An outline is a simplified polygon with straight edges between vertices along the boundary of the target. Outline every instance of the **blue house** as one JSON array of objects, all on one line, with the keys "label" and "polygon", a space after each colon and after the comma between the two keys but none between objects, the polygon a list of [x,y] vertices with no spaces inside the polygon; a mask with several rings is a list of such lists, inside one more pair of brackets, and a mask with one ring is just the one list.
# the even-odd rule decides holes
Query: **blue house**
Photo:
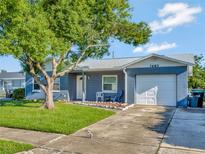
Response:
[{"label": "blue house", "polygon": [[[192,75],[192,67],[194,64],[194,56],[191,54],[182,54],[165,56],[156,54],[150,54],[150,55],[142,57],[119,58],[96,60],[87,60],[79,64],[77,68],[72,72],[65,75],[57,79],[55,83],[53,92],[56,99],[62,99],[66,95],[70,101],[80,100],[91,101],[96,101],[96,93],[102,93],[106,99],[106,97],[114,97],[118,93],[122,91],[124,92],[122,101],[131,104],[156,105],[172,106],[185,105],[187,104],[188,87],[188,76]],[[26,95],[27,99],[40,99],[45,96],[39,86],[34,81],[27,73],[26,78]],[[49,72],[49,67],[47,69]]]}]

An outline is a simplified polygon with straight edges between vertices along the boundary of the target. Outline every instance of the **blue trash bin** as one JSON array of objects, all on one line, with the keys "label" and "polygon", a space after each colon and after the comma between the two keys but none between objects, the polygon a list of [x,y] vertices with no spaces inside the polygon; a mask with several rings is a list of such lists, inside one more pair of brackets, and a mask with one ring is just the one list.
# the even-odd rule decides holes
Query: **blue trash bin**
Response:
[{"label": "blue trash bin", "polygon": [[198,99],[198,107],[203,107],[203,99],[205,92],[205,90],[201,89],[194,89],[191,91],[193,96],[199,96]]},{"label": "blue trash bin", "polygon": [[193,107],[198,107],[198,100],[200,96],[196,96],[198,95],[194,96],[191,98],[191,101],[190,106]]}]

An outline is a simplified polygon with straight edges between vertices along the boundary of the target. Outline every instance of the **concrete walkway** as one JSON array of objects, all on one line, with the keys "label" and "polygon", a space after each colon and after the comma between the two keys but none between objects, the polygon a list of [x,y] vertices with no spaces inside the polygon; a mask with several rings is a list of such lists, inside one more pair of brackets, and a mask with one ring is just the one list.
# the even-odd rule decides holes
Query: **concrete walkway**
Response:
[{"label": "concrete walkway", "polygon": [[[37,147],[27,152],[21,152],[28,154],[81,154],[153,154],[157,153],[162,154],[171,154],[175,153],[186,154],[200,154],[205,153],[205,110],[190,110],[170,108],[154,106],[136,106],[125,111],[120,112],[115,115],[101,121],[86,128],[82,129],[75,133],[69,136],[63,135],[37,132],[5,128],[0,128],[0,138],[4,138],[33,144]],[[93,137],[89,138],[88,130],[92,133]]]},{"label": "concrete walkway", "polygon": [[34,131],[19,129],[10,128],[0,127],[0,138],[3,139],[7,139],[15,141],[20,142],[28,143],[34,145],[35,147],[39,147],[44,145],[52,141],[60,138],[66,135],[59,134],[49,133]]}]

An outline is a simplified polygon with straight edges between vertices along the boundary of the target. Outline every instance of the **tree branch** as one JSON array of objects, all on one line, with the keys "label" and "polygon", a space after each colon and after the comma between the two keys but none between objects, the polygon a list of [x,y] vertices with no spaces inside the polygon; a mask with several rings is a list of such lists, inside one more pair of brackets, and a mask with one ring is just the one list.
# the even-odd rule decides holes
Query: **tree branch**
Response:
[{"label": "tree branch", "polygon": [[102,44],[98,45],[100,44],[96,45],[97,44],[93,45],[88,45],[82,52],[80,56],[76,62],[67,69],[63,71],[56,74],[56,76],[62,76],[66,73],[70,72],[71,71],[81,62],[85,55],[87,50],[92,47],[97,47],[106,46],[109,44]]},{"label": "tree branch", "polygon": [[42,84],[40,80],[36,74],[34,68],[32,64],[32,62],[29,58],[27,62],[26,60],[26,62],[29,67],[29,71],[34,79],[44,92],[46,92],[46,87]]},{"label": "tree branch", "polygon": [[65,53],[62,53],[60,57],[57,61],[57,64],[60,65],[64,59],[65,57]]},{"label": "tree branch", "polygon": [[37,61],[36,66],[41,72],[45,77],[47,80],[50,78],[48,74],[45,69],[41,66],[39,62],[38,63]]},{"label": "tree branch", "polygon": [[64,60],[66,55],[69,53],[70,49],[70,48],[66,51],[68,52],[64,52],[60,55],[59,59],[55,60],[57,59],[53,59],[52,62],[53,70],[52,77],[55,79],[57,75],[56,76],[57,72],[57,68]]},{"label": "tree branch", "polygon": [[54,78],[54,81],[56,77],[57,67],[59,65],[58,61],[57,63],[54,57],[52,60],[52,78]]}]

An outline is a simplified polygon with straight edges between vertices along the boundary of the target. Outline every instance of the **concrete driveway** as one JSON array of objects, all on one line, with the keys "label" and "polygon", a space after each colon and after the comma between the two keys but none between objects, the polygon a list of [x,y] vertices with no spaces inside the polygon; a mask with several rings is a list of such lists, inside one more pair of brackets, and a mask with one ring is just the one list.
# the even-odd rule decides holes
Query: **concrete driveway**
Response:
[{"label": "concrete driveway", "polygon": [[171,122],[167,130],[164,138],[160,147],[159,153],[162,154],[174,154],[172,153],[181,154],[205,154],[205,109],[182,109],[178,108],[175,113]]},{"label": "concrete driveway", "polygon": [[[72,135],[63,137],[51,143],[45,145],[40,149],[35,149],[34,153],[50,153],[54,150],[61,150],[62,153],[90,154],[128,154],[145,153],[149,154],[156,153],[158,150],[164,134],[173,115],[175,108],[171,108],[151,106],[137,106],[126,110],[128,111],[123,111],[114,116],[108,118],[95,124],[81,130]],[[91,138],[88,137],[88,129],[93,133],[93,137]]]}]

